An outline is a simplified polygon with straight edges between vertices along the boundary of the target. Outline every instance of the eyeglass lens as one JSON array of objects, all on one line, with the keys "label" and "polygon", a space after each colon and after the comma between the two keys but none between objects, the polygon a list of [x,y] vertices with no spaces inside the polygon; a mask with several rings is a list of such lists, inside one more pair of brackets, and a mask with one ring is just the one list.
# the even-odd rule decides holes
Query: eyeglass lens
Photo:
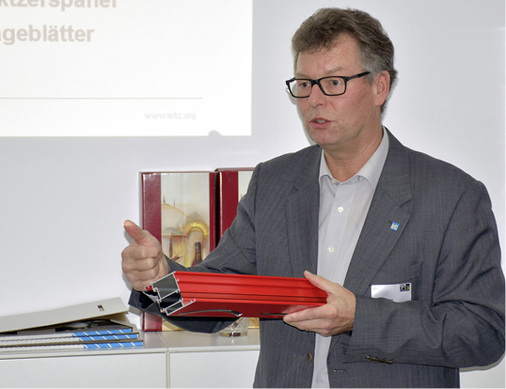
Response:
[{"label": "eyeglass lens", "polygon": [[327,77],[329,78],[324,78],[318,81],[314,81],[303,79],[297,79],[290,82],[290,89],[293,94],[297,97],[308,97],[311,93],[312,88],[313,84],[318,84],[324,93],[328,95],[339,95],[344,93],[346,88],[346,84],[344,79],[340,77]]}]

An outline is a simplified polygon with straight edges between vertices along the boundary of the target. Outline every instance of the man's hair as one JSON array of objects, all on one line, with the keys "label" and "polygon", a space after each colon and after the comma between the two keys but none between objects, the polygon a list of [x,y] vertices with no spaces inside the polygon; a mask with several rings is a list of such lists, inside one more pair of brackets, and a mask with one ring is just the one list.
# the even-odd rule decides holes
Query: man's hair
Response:
[{"label": "man's hair", "polygon": [[296,66],[299,55],[303,52],[313,52],[323,49],[331,49],[338,38],[344,35],[348,35],[356,40],[360,49],[359,61],[364,71],[371,71],[371,80],[378,72],[387,71],[390,75],[390,89],[396,80],[397,72],[394,68],[394,46],[379,21],[365,12],[359,10],[332,8],[324,8],[319,10],[303,22],[292,38],[292,48],[294,56],[294,66]]}]

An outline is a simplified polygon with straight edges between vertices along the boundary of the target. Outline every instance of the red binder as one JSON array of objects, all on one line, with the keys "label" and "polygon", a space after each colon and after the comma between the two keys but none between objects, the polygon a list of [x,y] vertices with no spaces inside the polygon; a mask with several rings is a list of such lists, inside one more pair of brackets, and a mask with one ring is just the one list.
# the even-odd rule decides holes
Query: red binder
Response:
[{"label": "red binder", "polygon": [[326,303],[327,293],[315,287],[303,278],[240,275],[215,273],[185,272],[176,271],[152,284],[144,293],[159,305],[160,311],[168,316],[223,317],[240,317],[281,318],[286,314],[308,308],[320,306]]},{"label": "red binder", "polygon": [[[205,259],[208,252],[214,249],[216,242],[216,218],[215,173],[198,171],[182,172],[145,172],[141,173],[142,209],[142,220],[143,228],[147,230],[162,243],[164,254],[173,259],[182,262],[186,266],[191,266],[192,262],[187,263],[189,256],[196,259],[198,250],[198,261]],[[187,199],[181,200],[185,195],[197,190],[202,193],[208,193],[205,201],[196,205],[208,211],[201,214],[209,219],[203,222],[198,220],[190,220],[194,213],[178,206],[178,202],[187,206]],[[184,255],[180,255],[180,251],[176,248],[181,245],[177,242],[185,239],[181,236],[191,230],[202,229],[203,226],[206,230],[204,236],[205,240],[198,246],[187,247]],[[184,219],[186,223],[182,227],[182,231],[179,236],[169,237],[170,232],[163,228],[164,222],[164,215],[183,214],[183,210],[187,212]],[[163,331],[162,319],[144,312],[142,326],[144,331]],[[168,194],[164,189],[163,181],[172,176],[183,183],[176,185],[170,185]],[[196,190],[193,180],[197,180],[199,186]],[[185,183],[191,183],[188,187]]]},{"label": "red binder", "polygon": [[220,240],[225,230],[229,228],[235,218],[238,204],[242,196],[245,195],[254,169],[252,168],[221,168],[216,169],[217,177],[217,183],[216,187],[217,191],[217,199],[218,211],[216,216],[217,228],[217,242]]}]

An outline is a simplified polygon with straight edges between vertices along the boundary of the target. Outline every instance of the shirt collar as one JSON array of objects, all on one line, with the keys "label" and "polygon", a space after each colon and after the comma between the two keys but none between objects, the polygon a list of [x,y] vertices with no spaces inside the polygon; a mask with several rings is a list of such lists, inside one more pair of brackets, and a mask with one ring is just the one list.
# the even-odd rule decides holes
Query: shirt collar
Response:
[{"label": "shirt collar", "polygon": [[[383,167],[387,157],[389,146],[389,139],[387,131],[383,130],[383,138],[378,148],[365,164],[354,177],[350,178],[350,180],[358,176],[365,178],[369,182],[373,189],[375,189],[379,180]],[[322,155],[320,165],[319,181],[321,182],[322,177],[327,176],[331,179],[333,179],[332,175],[329,169],[324,156],[324,152],[322,149]]]}]

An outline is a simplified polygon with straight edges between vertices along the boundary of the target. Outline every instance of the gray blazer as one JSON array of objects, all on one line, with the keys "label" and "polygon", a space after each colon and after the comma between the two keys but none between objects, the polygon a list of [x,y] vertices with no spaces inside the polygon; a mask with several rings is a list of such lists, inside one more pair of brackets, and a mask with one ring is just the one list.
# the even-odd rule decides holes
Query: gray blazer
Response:
[{"label": "gray blazer", "polygon": [[[496,226],[488,195],[483,185],[455,167],[404,147],[390,134],[390,149],[369,212],[355,250],[344,285],[358,296],[354,331],[333,337],[327,362],[331,387],[458,387],[460,367],[487,365],[499,359],[504,351],[504,279],[500,263],[500,251]],[[202,264],[191,270],[295,277],[303,277],[304,270],[317,271],[319,189],[318,178],[321,150],[318,146],[312,146],[295,153],[279,157],[256,166],[248,191],[239,204],[237,217],[216,248]],[[312,378],[315,334],[299,331],[280,320],[266,319],[260,323],[261,347],[254,387],[310,387]],[[382,298],[371,298],[371,285],[412,283],[412,301],[398,303]],[[186,319],[175,322],[183,328],[208,332],[216,331],[228,324],[207,320]],[[153,313],[157,310],[134,292],[130,303]],[[172,270],[181,270],[177,264],[171,263]],[[399,228],[390,228],[395,222]]]}]

